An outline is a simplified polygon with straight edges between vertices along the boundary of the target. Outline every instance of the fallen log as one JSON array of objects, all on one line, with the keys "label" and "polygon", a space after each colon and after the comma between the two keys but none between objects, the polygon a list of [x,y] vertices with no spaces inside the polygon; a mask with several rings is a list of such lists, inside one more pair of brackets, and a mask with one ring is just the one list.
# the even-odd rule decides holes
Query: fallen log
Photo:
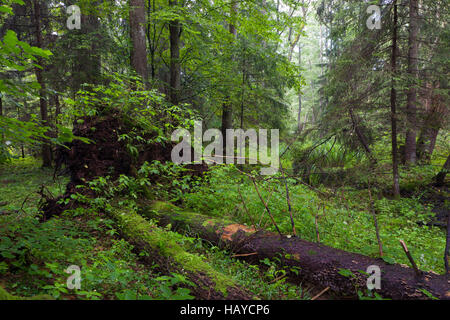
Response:
[{"label": "fallen log", "polygon": [[295,237],[281,236],[277,234],[265,231],[257,231],[252,228],[224,219],[212,218],[196,213],[186,211],[166,202],[147,203],[140,203],[140,213],[145,216],[156,219],[161,227],[170,224],[173,231],[186,231],[223,248],[227,248],[241,258],[251,263],[257,263],[266,258],[272,259],[281,255],[283,265],[298,269],[298,274],[293,273],[289,276],[296,281],[303,281],[323,287],[329,287],[330,291],[341,297],[354,297],[358,290],[365,291],[369,275],[365,272],[369,266],[378,266],[381,271],[381,288],[374,290],[383,297],[397,300],[406,299],[429,299],[431,295],[439,299],[450,299],[450,279],[444,276],[429,272],[423,272],[419,277],[413,269],[397,264],[389,264],[382,260],[329,247],[322,244],[309,242]]},{"label": "fallen log", "polygon": [[185,275],[188,280],[195,284],[192,288],[192,294],[198,299],[208,299],[215,300],[224,299],[233,300],[237,299],[242,300],[248,300],[253,298],[251,294],[242,289],[229,277],[215,270],[203,259],[199,256],[185,251],[179,243],[179,240],[173,232],[164,230],[149,222],[129,208],[114,207],[109,212],[110,216],[118,222],[123,236],[136,246],[140,250],[150,254],[144,258],[150,263],[157,263],[161,266],[165,266],[168,271],[175,272]]}]

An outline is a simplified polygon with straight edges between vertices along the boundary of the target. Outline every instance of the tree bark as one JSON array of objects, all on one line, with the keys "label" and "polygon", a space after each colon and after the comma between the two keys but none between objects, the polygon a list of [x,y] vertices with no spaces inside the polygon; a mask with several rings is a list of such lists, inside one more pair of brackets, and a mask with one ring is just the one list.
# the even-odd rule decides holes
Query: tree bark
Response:
[{"label": "tree bark", "polygon": [[[437,137],[439,133],[440,127],[432,125],[429,118],[427,118],[423,127],[419,135],[417,143],[417,159],[422,160],[430,161],[436,144]],[[433,116],[435,115],[430,115]]]},{"label": "tree bark", "polygon": [[146,13],[145,4],[144,0],[130,0],[129,19],[130,17],[130,35],[132,44],[131,55],[131,64],[133,68],[142,79],[145,84],[148,80],[147,49],[146,44],[146,34],[145,30],[146,22]]},{"label": "tree bark", "polygon": [[450,155],[449,155],[442,169],[438,174],[435,179],[436,180],[436,184],[434,184],[438,187],[440,187],[444,186],[445,182],[445,179],[447,174],[450,170]]},{"label": "tree bark", "polygon": [[[257,264],[265,258],[271,259],[282,256],[281,260],[284,265],[298,270],[298,274],[293,273],[288,276],[294,282],[303,281],[320,286],[329,287],[331,291],[342,297],[356,295],[356,287],[365,292],[368,276],[363,274],[360,270],[365,272],[368,266],[377,265],[381,271],[381,289],[376,291],[385,298],[400,299],[429,299],[420,289],[425,289],[439,299],[450,299],[449,283],[445,276],[424,272],[421,277],[417,277],[414,270],[397,264],[387,264],[381,259],[376,259],[359,254],[351,253],[316,243],[309,242],[295,237],[290,238],[266,231],[256,231],[252,228],[224,219],[210,218],[203,215],[184,211],[171,204],[163,202],[156,202],[152,204],[140,203],[141,213],[147,217],[156,218],[160,226],[171,224],[172,230],[189,231],[203,239],[223,248],[229,249],[237,255],[241,255],[247,261]],[[350,270],[354,276],[348,277],[341,275],[340,270]]]},{"label": "tree bark", "polygon": [[193,282],[195,286],[191,288],[193,295],[198,299],[207,300],[228,299],[228,300],[241,299],[249,300],[253,296],[239,287],[232,279],[221,273],[215,270],[204,260],[200,256],[186,252],[173,235],[168,231],[157,228],[131,209],[127,208],[114,207],[109,213],[112,218],[118,222],[121,227],[122,234],[139,249],[150,253],[147,258],[149,263],[154,264],[156,261],[160,266],[164,266],[168,272],[176,272],[185,275],[189,281]]},{"label": "tree bark", "polygon": [[[48,115],[46,95],[46,86],[43,77],[41,68],[36,67],[35,70],[36,79],[40,86],[39,93],[39,100],[41,119],[43,126],[48,126]],[[36,42],[36,47],[43,48],[42,34],[41,25],[41,9],[39,0],[34,0],[34,22]],[[48,142],[44,141],[42,145],[42,153],[43,167],[52,167],[52,162],[51,149]],[[43,68],[43,59],[38,57],[37,64]]]},{"label": "tree bark", "polygon": [[[100,36],[99,31],[100,23],[97,16],[93,12],[85,13],[81,12],[81,30],[71,30],[70,32],[77,35],[76,39],[80,48],[77,48],[77,58],[75,60],[71,69],[72,74],[71,79],[71,91],[74,94],[81,89],[84,83],[91,84],[99,84],[101,77],[101,56],[99,40]],[[93,5],[97,4],[97,1],[92,4]]]},{"label": "tree bark", "polygon": [[349,111],[350,117],[355,131],[359,141],[363,147],[367,155],[372,162],[372,163],[376,163],[376,161],[373,156],[372,152],[370,148],[366,138],[360,128],[357,117],[355,115],[352,108],[350,106]]},{"label": "tree bark", "polygon": [[396,62],[397,64],[397,43],[398,21],[398,11],[397,0],[394,0],[394,16],[393,29],[392,44],[391,67],[392,78],[391,81],[391,95],[390,99],[391,107],[391,134],[392,156],[393,178],[393,194],[395,198],[400,197],[399,176],[398,169],[397,125],[396,102],[396,89],[395,87],[396,83],[395,79],[397,71]]},{"label": "tree bark", "polygon": [[[298,120],[297,118],[298,126],[298,134],[301,134],[303,128],[303,124],[301,119],[302,103],[302,97],[301,90],[299,90],[298,95],[298,100],[299,104],[298,111]],[[302,58],[301,45],[300,43],[298,46],[299,53],[298,54],[298,61],[300,68],[301,66]],[[301,74],[299,74],[300,79],[301,78]]]},{"label": "tree bark", "polygon": [[[221,129],[224,143],[223,145],[224,151],[227,145],[226,136],[226,129],[232,129],[233,125],[232,123],[233,117],[233,110],[231,98],[228,94],[223,101],[222,108],[222,116]],[[231,18],[233,19],[237,12],[237,2],[231,2]],[[233,23],[229,23],[229,31],[235,39],[237,36],[237,32],[236,28]]]},{"label": "tree bark", "polygon": [[445,104],[441,95],[435,92],[435,90],[440,88],[439,83],[438,85],[432,86],[426,89],[429,93],[426,94],[425,102],[426,108],[426,115],[419,136],[417,143],[417,159],[430,161],[436,144],[437,137],[441,128],[442,128],[448,112],[447,107]]},{"label": "tree bark", "polygon": [[[181,82],[180,52],[180,37],[181,29],[179,20],[176,19],[169,22],[170,51],[170,100],[172,104],[177,105],[179,102],[179,98]],[[169,0],[169,6],[175,10],[177,5],[178,5],[177,0]]]},{"label": "tree bark", "polygon": [[418,69],[418,42],[417,40],[419,27],[418,22],[418,0],[409,0],[409,7],[410,12],[409,23],[409,41],[408,64],[408,74],[410,78],[409,85],[409,89],[407,95],[407,106],[406,110],[407,116],[407,129],[405,145],[405,160],[407,164],[414,164],[416,161],[416,124],[417,102],[417,91]]}]

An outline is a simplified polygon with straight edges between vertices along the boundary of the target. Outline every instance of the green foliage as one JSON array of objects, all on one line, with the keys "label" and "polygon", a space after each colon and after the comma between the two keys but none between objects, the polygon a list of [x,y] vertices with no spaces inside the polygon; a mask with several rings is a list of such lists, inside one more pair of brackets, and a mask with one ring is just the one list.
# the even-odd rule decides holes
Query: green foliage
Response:
[{"label": "green foliage", "polygon": [[1,73],[0,82],[0,92],[5,94],[17,96],[24,95],[26,90],[36,90],[40,85],[36,82],[32,82],[24,87],[24,85],[20,86],[16,82],[4,77],[5,74],[13,72],[18,72],[28,70],[31,68],[43,68],[36,63],[39,57],[44,58],[48,58],[51,54],[51,52],[37,47],[31,46],[26,42],[18,40],[17,35],[14,31],[8,30],[0,42],[0,64],[3,68]]},{"label": "green foliage", "polygon": [[327,175],[334,176],[332,175],[340,176],[344,175],[338,171],[343,170],[357,166],[367,160],[364,153],[358,150],[352,150],[347,144],[338,142],[338,137],[332,135],[321,142],[315,142],[308,140],[294,145],[290,154],[293,160],[293,169],[295,174],[300,174],[304,180],[315,185],[325,182],[327,182]]},{"label": "green foliage", "polygon": [[246,263],[246,262],[232,257],[229,252],[224,251],[217,247],[210,245],[197,238],[188,246],[209,260],[213,267],[232,278],[239,284],[254,293],[262,299],[295,300],[306,300],[310,298],[310,293],[300,285],[296,285],[286,282],[286,276],[288,272],[296,273],[297,270],[281,265],[280,259],[276,260],[267,260],[261,261],[261,266]]},{"label": "green foliage", "polygon": [[[0,202],[7,200],[8,204],[0,208],[0,279],[7,280],[10,289],[20,295],[29,296],[46,293],[57,299],[68,299],[72,298],[83,299],[191,299],[190,292],[185,287],[190,284],[180,275],[176,274],[166,277],[155,271],[156,265],[147,267],[139,263],[139,253],[125,240],[116,238],[117,234],[115,223],[101,213],[100,208],[105,206],[105,199],[84,200],[90,207],[69,210],[60,217],[56,217],[44,223],[39,223],[36,205],[38,200],[36,196],[29,197],[30,190],[36,190],[41,182],[45,182],[48,189],[55,195],[63,192],[66,179],[60,184],[51,185],[51,171],[38,168],[39,164],[29,158],[22,161],[16,160],[9,164],[10,174],[2,176],[0,187]],[[73,264],[81,267],[81,290],[71,290],[67,288],[66,282],[68,275],[64,269]],[[93,189],[106,185],[106,180],[99,179],[90,185]],[[77,200],[83,200],[79,194]]]},{"label": "green foliage", "polygon": [[[367,191],[347,187],[344,191],[337,192],[335,197],[326,199],[312,190],[292,179],[288,180],[293,216],[298,236],[308,241],[317,241],[315,221],[316,216],[321,242],[332,247],[376,257],[378,250],[373,220],[368,203]],[[427,221],[433,216],[431,212],[432,206],[425,206],[416,198],[397,200],[375,199],[375,208],[386,261],[398,263],[409,264],[397,239],[403,239],[408,245],[419,267],[424,270],[432,270],[440,274],[444,269],[441,256],[445,246],[445,232],[437,227],[428,227],[417,223]],[[225,217],[249,225],[255,222],[257,226],[276,231],[250,180],[234,170],[232,166],[213,167],[209,172],[208,183],[204,183],[193,193],[186,193],[182,198],[185,206],[210,216]],[[283,233],[292,234],[292,229],[285,194],[285,188],[282,179],[274,179],[258,183],[261,194],[268,204],[278,226]],[[239,190],[245,200],[245,208],[241,201]],[[327,192],[326,188],[321,188],[322,192]]]}]

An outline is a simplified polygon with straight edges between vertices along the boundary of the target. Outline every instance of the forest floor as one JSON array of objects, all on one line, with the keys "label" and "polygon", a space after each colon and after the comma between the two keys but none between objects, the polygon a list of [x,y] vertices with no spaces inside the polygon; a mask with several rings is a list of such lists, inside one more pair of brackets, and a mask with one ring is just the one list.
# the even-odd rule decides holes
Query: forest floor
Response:
[{"label": "forest floor", "polygon": [[[56,217],[40,224],[37,219],[40,196],[38,192],[43,184],[47,191],[56,197],[64,192],[68,178],[63,176],[53,180],[53,170],[40,168],[40,162],[30,158],[15,160],[11,163],[1,167],[0,194],[0,229],[1,233],[0,252],[0,284],[14,295],[29,296],[46,293],[58,299],[193,299],[188,290],[182,290],[186,285],[186,279],[178,274],[162,274],[158,272],[158,266],[145,264],[140,257],[146,254],[137,250],[129,243],[120,237],[116,223],[101,213],[81,211]],[[217,270],[227,275],[261,299],[309,299],[320,289],[309,286],[294,285],[277,278],[280,272],[275,262],[266,261],[267,267],[258,267],[233,258],[230,253],[208,245],[194,238],[186,237],[185,250],[199,254]],[[82,289],[74,293],[66,287],[66,279],[70,275],[64,272],[70,265],[79,265],[82,271]]]},{"label": "forest floor", "polygon": [[[40,223],[38,213],[41,186],[45,184],[45,192],[55,197],[62,194],[69,179],[65,176],[53,178],[53,170],[40,168],[40,162],[30,158],[13,160],[10,164],[1,166],[0,195],[0,225],[1,231],[0,256],[0,285],[16,295],[29,296],[45,293],[59,299],[190,299],[188,282],[180,273],[161,274],[157,265],[149,265],[141,259],[146,253],[138,250],[120,236],[117,224],[102,212],[80,208]],[[435,206],[448,206],[448,189],[436,190],[429,186],[429,180],[433,173],[425,171],[404,173],[402,187],[410,196],[394,201],[374,191],[373,207],[377,215],[384,252],[383,258],[386,262],[410,265],[399,243],[400,238],[406,242],[420,269],[441,274],[444,272],[443,256],[445,244],[445,230],[432,222],[435,218]],[[295,225],[300,238],[372,257],[378,257],[378,247],[369,201],[368,190],[352,187],[338,189],[320,188],[320,192],[289,178],[289,185]],[[182,192],[170,185],[158,191],[157,197],[175,199],[177,204],[212,217],[219,217],[249,225],[256,223],[261,227],[274,232],[274,227],[265,216],[265,211],[251,183],[231,167],[212,167],[208,174],[208,182],[192,186],[190,192]],[[286,268],[275,261],[265,260],[258,267],[236,259],[228,252],[201,241],[188,234],[183,239],[183,246],[189,252],[198,254],[218,271],[227,275],[260,299],[309,299],[323,289],[307,284],[291,284],[285,281]],[[279,180],[268,180],[260,185],[261,193],[271,208],[279,228],[285,235],[292,232],[283,185]],[[83,271],[82,288],[75,293],[66,287],[67,274],[65,270],[71,265],[80,266]],[[413,185],[409,182],[408,175],[421,183]],[[428,203],[427,199],[437,199],[436,203]],[[333,197],[325,197],[320,194],[330,193]],[[321,298],[332,298],[326,294]]]}]

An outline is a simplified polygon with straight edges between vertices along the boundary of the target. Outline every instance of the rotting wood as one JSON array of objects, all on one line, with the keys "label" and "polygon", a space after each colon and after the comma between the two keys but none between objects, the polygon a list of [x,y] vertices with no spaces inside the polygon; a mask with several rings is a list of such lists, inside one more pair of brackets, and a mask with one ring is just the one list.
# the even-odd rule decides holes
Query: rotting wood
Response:
[{"label": "rotting wood", "polygon": [[149,222],[129,208],[114,207],[108,214],[117,222],[124,237],[142,251],[149,253],[147,257],[143,257],[144,260],[148,259],[148,262],[153,264],[156,260],[160,266],[167,266],[169,272],[176,272],[185,275],[188,280],[195,284],[192,288],[192,294],[198,299],[208,299],[219,300],[223,299],[232,300],[245,300],[252,299],[252,295],[245,290],[240,288],[229,276],[217,271],[207,262],[203,260],[200,256],[187,252],[183,248],[177,241],[175,236],[172,232],[164,230]]},{"label": "rotting wood", "polygon": [[[141,214],[156,219],[161,226],[171,225],[173,230],[183,232],[187,230],[191,233],[216,245],[230,250],[235,254],[258,253],[247,256],[239,257],[251,263],[257,264],[265,258],[279,258],[281,254],[285,256],[281,259],[284,266],[298,268],[298,275],[290,274],[290,281],[312,283],[318,286],[330,287],[329,291],[341,297],[350,297],[356,295],[356,288],[365,291],[368,277],[366,273],[367,268],[372,265],[378,266],[382,272],[381,279],[381,289],[376,290],[382,297],[394,299],[430,299],[423,290],[440,299],[450,299],[450,281],[444,276],[429,272],[423,272],[419,278],[413,269],[397,264],[389,264],[382,260],[329,247],[322,244],[309,242],[295,237],[280,236],[275,233],[264,231],[258,231],[246,226],[240,225],[226,219],[211,218],[200,214],[186,211],[166,202],[142,203],[140,205]],[[355,276],[349,277],[342,275],[342,270],[349,270]]]}]

